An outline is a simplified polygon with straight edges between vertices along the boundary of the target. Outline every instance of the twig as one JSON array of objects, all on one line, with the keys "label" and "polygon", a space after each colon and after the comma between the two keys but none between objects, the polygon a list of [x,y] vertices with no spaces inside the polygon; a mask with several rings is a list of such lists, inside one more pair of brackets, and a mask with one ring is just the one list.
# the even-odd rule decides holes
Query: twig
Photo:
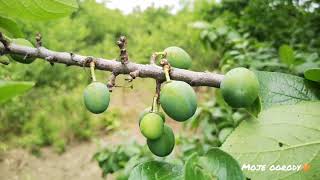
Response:
[{"label": "twig", "polygon": [[137,77],[139,76],[139,70],[135,70],[135,71],[129,73],[129,76],[126,78],[125,79],[126,81],[131,82]]},{"label": "twig", "polygon": [[150,64],[155,65],[156,65],[156,61],[157,55],[156,53],[153,53],[150,58]]},{"label": "twig", "polygon": [[[42,45],[42,37],[40,33],[38,32],[36,35],[36,39],[35,37],[36,41],[36,47],[39,55],[40,53],[40,49]],[[53,62],[50,63],[53,67],[54,63]],[[29,56],[28,55],[27,53],[25,57]]]},{"label": "twig", "polygon": [[37,33],[36,38],[36,47],[38,48],[42,46],[42,37],[40,33]]},{"label": "twig", "polygon": [[114,72],[112,72],[109,78],[109,80],[107,84],[107,86],[110,92],[112,92],[112,88],[116,86],[115,85],[116,78],[118,74],[117,74]]},{"label": "twig", "polygon": [[[38,52],[37,48],[32,48],[27,46],[23,46],[12,43],[7,44],[7,50],[5,51],[5,46],[1,40],[3,45],[0,45],[0,51],[4,51],[5,54],[18,54],[23,55],[28,54],[28,56],[33,57],[44,59],[50,62],[51,61],[55,63],[60,63],[68,65],[73,65],[82,67],[85,60],[88,56],[84,56],[76,54],[73,54],[72,59],[69,52],[59,52],[47,49],[42,46]],[[120,62],[113,60],[104,59],[100,58],[94,58],[96,62],[96,69],[113,72],[115,72],[118,74],[128,74],[131,72],[138,70],[139,72],[137,77],[146,78],[151,78],[163,81],[165,80],[165,76],[163,71],[161,67],[148,64],[147,65],[134,63],[130,60],[125,66]],[[187,70],[175,68],[171,68],[170,76],[172,80],[176,80],[183,81],[193,86],[199,86],[220,87],[220,84],[224,76],[220,74],[213,73],[207,72],[198,72]]]},{"label": "twig", "polygon": [[134,79],[139,76],[139,72],[141,72],[139,70],[135,70],[135,71],[129,73],[129,74],[132,78],[133,79]]},{"label": "twig", "polygon": [[120,51],[120,60],[122,64],[127,64],[129,60],[128,58],[128,54],[126,49],[127,41],[125,36],[121,36],[117,42],[118,47],[119,45]]}]

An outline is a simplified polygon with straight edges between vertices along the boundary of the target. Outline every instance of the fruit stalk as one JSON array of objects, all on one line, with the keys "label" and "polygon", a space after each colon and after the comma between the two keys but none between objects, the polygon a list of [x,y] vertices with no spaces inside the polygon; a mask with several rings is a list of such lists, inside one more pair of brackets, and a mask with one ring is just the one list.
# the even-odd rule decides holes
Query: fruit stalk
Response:
[{"label": "fruit stalk", "polygon": [[97,82],[96,81],[95,70],[94,72],[95,68],[95,63],[96,62],[92,61],[90,63],[90,68],[92,80],[93,82]]},{"label": "fruit stalk", "polygon": [[160,104],[160,100],[159,96],[160,98],[161,83],[161,82],[157,80],[156,83],[156,90],[155,94],[153,98],[153,103],[151,107],[151,112],[159,112]]},{"label": "fruit stalk", "polygon": [[170,69],[170,66],[168,65],[164,65],[163,70],[164,68],[165,77],[167,82],[171,80],[169,73]]},{"label": "fruit stalk", "polygon": [[155,52],[155,54],[158,58],[160,55],[160,58],[164,58],[166,56],[166,52]]},{"label": "fruit stalk", "polygon": [[153,98],[153,102],[151,108],[151,112],[157,112],[158,111],[158,107],[157,103],[158,99],[157,101],[158,97],[158,94],[155,94]]},{"label": "fruit stalk", "polygon": [[150,64],[155,65],[156,65],[156,61],[158,57],[163,58],[167,57],[166,56],[166,52],[154,52],[151,56],[150,60]]}]

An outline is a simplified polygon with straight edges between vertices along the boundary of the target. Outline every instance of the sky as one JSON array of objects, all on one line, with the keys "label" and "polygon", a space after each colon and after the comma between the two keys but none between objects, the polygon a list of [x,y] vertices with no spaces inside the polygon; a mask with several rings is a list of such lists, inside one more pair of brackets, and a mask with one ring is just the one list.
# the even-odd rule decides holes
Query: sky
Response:
[{"label": "sky", "polygon": [[163,7],[168,6],[172,8],[171,11],[172,13],[176,13],[181,7],[179,3],[180,0],[96,0],[97,2],[101,2],[105,1],[106,2],[106,6],[111,9],[117,9],[121,10],[124,14],[128,14],[132,12],[134,9],[134,8],[138,7],[142,10],[144,10],[149,7],[151,6],[158,7]]}]

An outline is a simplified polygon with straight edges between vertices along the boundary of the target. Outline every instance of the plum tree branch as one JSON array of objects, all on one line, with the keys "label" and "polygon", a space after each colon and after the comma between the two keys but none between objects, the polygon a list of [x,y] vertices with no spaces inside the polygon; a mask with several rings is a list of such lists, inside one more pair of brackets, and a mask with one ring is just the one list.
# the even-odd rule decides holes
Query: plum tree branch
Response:
[{"label": "plum tree branch", "polygon": [[[64,65],[70,66],[72,65],[84,67],[90,67],[90,64],[86,63],[86,58],[92,56],[85,56],[77,54],[66,52],[59,52],[48,49],[42,46],[38,46],[37,48],[32,48],[27,46],[23,46],[12,43],[5,44],[1,40],[0,47],[0,51],[4,54],[13,54],[28,55],[28,57],[34,57],[42,59],[49,62],[50,64],[57,63],[66,64]],[[141,64],[133,63],[130,59],[124,63],[120,61],[92,57],[95,61],[95,68],[100,70],[113,72],[111,73],[116,74],[126,74],[133,75],[137,77],[146,78],[152,78],[162,82],[165,80],[165,75],[163,71],[162,67],[158,66],[154,64]],[[176,80],[182,81],[186,82],[192,86],[204,86],[215,87],[219,88],[222,80],[224,76],[220,74],[213,73],[207,72],[198,72],[175,68],[171,68],[170,75],[171,79]]]}]

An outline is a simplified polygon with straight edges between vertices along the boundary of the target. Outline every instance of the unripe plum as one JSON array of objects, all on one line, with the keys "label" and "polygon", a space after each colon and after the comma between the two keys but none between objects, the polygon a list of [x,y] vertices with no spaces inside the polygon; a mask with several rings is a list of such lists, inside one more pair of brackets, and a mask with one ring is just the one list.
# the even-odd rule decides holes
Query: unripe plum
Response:
[{"label": "unripe plum", "polygon": [[[142,111],[139,116],[139,127],[141,122],[141,121],[144,116],[149,113],[151,113],[151,107],[148,107]],[[161,117],[163,120],[164,123],[165,121],[165,114],[163,112],[158,111],[153,113],[156,113],[161,116]]]},{"label": "unripe plum", "polygon": [[169,126],[165,125],[164,126],[164,130],[162,134],[158,139],[154,140],[147,139],[147,144],[151,152],[157,156],[162,157],[164,157],[168,155],[172,152],[175,145],[175,138],[174,134],[172,130]]},{"label": "unripe plum", "polygon": [[197,107],[197,100],[196,95],[192,87],[188,84],[182,81],[168,81],[170,82],[165,82],[161,90],[160,97],[160,102],[161,106],[166,114],[173,119],[177,121],[185,121],[192,117],[196,111]]},{"label": "unripe plum", "polygon": [[235,108],[247,107],[251,105],[258,97],[259,91],[259,82],[255,74],[251,71],[245,68],[241,67],[237,68],[235,68],[226,73],[226,74],[220,85],[222,95],[226,103]]},{"label": "unripe plum", "polygon": [[154,140],[158,138],[162,135],[164,126],[164,123],[162,118],[159,114],[155,113],[147,113],[142,119],[140,123],[140,130],[143,135],[148,139]]},{"label": "unripe plum", "polygon": [[191,67],[192,61],[190,56],[186,51],[181,48],[174,46],[173,46],[165,49],[164,51],[166,54],[166,58],[170,64],[172,66],[178,68],[184,69],[188,69]]},{"label": "unripe plum", "polygon": [[110,93],[106,85],[102,83],[98,82],[93,82],[87,86],[84,91],[84,103],[86,107],[89,111],[93,113],[98,114],[103,112],[108,108],[110,100]]},{"label": "unripe plum", "polygon": [[[25,58],[25,56],[23,55],[22,55],[13,54],[9,55],[9,58],[18,62],[25,64],[29,64],[33,62],[36,58],[30,57]],[[10,41],[15,44],[20,45],[31,47],[33,48],[34,47],[32,43],[25,39],[19,38],[15,39],[11,39]]]}]

